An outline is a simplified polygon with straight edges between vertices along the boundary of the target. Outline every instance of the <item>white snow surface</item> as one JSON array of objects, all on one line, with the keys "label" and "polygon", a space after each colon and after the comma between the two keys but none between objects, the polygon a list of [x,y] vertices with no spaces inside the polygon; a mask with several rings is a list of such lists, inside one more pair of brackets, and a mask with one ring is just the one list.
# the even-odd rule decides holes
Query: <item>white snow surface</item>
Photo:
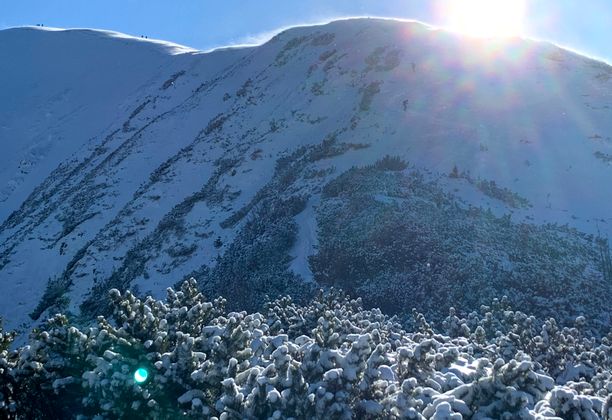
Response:
[{"label": "white snow surface", "polygon": [[[158,296],[168,287],[203,264],[212,264],[225,247],[214,247],[215,237],[230,244],[239,226],[223,229],[220,223],[251,200],[272,177],[276,160],[302,146],[320,143],[327,135],[336,132],[340,141],[370,145],[317,163],[319,170],[329,169],[335,176],[354,165],[370,164],[388,154],[397,155],[441,178],[446,187],[466,201],[524,221],[567,223],[589,233],[612,234],[612,67],[546,43],[522,39],[474,40],[411,22],[373,19],[354,19],[286,30],[261,46],[200,52],[173,44],[96,30],[60,30],[30,27],[0,30],[0,291],[0,314],[7,328],[27,329],[34,322],[28,316],[39,302],[49,279],[64,276],[72,281],[67,295],[74,312],[95,283],[113,274],[129,252],[154,233],[163,217],[188,197],[201,190],[219,168],[218,159],[236,159],[235,173],[221,173],[216,187],[227,191],[220,203],[198,200],[183,218],[185,235],[154,237],[156,246],[147,246],[146,274],[137,275],[135,285]],[[315,210],[320,190],[302,184],[311,194],[305,211],[295,218],[300,225],[291,268],[306,279],[312,277],[306,260],[316,246]],[[529,200],[530,208],[510,210],[504,203],[488,197],[463,179],[443,178],[455,165],[474,179],[489,179]],[[179,245],[192,251],[177,258]]]}]

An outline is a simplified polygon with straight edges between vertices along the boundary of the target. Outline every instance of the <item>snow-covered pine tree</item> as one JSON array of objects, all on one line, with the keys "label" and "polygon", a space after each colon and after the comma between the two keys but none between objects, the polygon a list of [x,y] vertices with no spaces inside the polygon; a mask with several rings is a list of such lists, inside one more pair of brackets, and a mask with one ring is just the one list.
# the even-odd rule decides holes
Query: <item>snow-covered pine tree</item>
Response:
[{"label": "snow-covered pine tree", "polygon": [[533,419],[549,417],[591,419],[610,418],[612,382],[612,334],[602,337],[588,333],[586,320],[577,318],[575,328],[560,328],[552,318],[542,322],[510,307],[505,299],[497,300],[477,313],[463,314],[451,309],[440,331],[415,310],[410,331],[377,310],[364,309],[360,301],[335,290],[318,293],[309,304],[299,305],[286,296],[267,303],[264,313],[233,312],[226,310],[224,299],[206,300],[193,279],[183,283],[179,290],[168,289],[166,300],[141,299],[129,292],[110,291],[111,318],[99,317],[93,325],[79,326],[63,315],[55,315],[33,333],[27,345],[11,349],[13,335],[0,330],[0,415],[4,418],[166,418],[177,417],[223,419],[330,418],[450,419],[469,418]]}]

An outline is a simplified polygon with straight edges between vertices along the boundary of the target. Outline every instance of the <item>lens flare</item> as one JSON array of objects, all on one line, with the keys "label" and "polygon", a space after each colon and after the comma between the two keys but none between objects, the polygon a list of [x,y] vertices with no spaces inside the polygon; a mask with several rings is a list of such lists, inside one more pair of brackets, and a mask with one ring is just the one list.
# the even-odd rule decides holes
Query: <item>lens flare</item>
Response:
[{"label": "lens flare", "polygon": [[149,374],[146,368],[139,368],[135,371],[134,376],[134,381],[139,384],[145,383],[147,379]]},{"label": "lens flare", "polygon": [[452,0],[445,12],[449,28],[456,31],[472,36],[481,37],[500,37],[515,36],[522,33],[526,11],[526,4],[525,0]]}]

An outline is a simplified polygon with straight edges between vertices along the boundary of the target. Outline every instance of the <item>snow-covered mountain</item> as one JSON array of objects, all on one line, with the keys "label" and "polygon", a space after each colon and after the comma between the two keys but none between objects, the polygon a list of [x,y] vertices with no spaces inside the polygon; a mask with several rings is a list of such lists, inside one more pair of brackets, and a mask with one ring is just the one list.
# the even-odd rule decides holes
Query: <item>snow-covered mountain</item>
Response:
[{"label": "snow-covered mountain", "polygon": [[417,23],[375,19],[354,19],[286,30],[261,46],[221,49],[205,53],[171,44],[102,31],[19,28],[0,31],[0,291],[0,315],[8,328],[26,329],[59,308],[88,316],[103,310],[101,295],[114,286],[162,296],[166,288],[194,274],[209,294],[222,293],[238,304],[255,307],[265,294],[306,292],[317,284],[342,286],[392,311],[429,308],[434,312],[441,302],[468,311],[486,299],[504,294],[545,314],[547,308],[571,317],[586,312],[610,324],[606,306],[612,292],[612,269],[606,237],[612,233],[612,67],[547,43],[521,39],[489,40],[467,38]]}]

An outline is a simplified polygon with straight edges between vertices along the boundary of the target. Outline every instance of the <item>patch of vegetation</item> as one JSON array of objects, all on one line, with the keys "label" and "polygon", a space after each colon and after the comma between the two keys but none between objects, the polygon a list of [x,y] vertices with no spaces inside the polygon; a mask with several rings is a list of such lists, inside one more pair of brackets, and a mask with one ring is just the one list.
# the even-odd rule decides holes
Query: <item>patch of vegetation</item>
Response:
[{"label": "patch of vegetation", "polygon": [[600,268],[604,276],[604,278],[607,282],[612,284],[612,260],[609,242],[607,238],[598,237],[594,240],[598,249],[600,258]]},{"label": "patch of vegetation", "polygon": [[295,50],[306,41],[310,38],[306,36],[302,36],[300,37],[295,37],[288,41],[278,53],[276,57],[274,62],[275,66],[279,67],[284,65],[296,54]]},{"label": "patch of vegetation", "polygon": [[177,244],[165,250],[170,257],[177,259],[191,256],[198,248],[197,244]]},{"label": "patch of vegetation", "polygon": [[325,51],[324,52],[320,54],[319,59],[320,62],[325,62],[335,54],[336,54],[337,50],[335,49],[331,50]]},{"label": "patch of vegetation", "polygon": [[387,47],[377,47],[371,54],[367,56],[365,60],[366,66],[365,72],[373,71],[389,71],[397,67],[401,63],[400,57],[401,51],[398,49],[394,49],[390,51],[387,51]]},{"label": "patch of vegetation", "polygon": [[333,33],[324,33],[317,35],[312,39],[311,44],[311,45],[316,47],[321,46],[326,46],[332,43],[335,39],[335,34]]},{"label": "patch of vegetation", "polygon": [[496,296],[507,295],[513,303],[544,319],[553,315],[564,322],[582,314],[609,324],[606,299],[612,292],[612,284],[605,281],[601,270],[601,256],[591,237],[562,226],[513,223],[509,216],[497,217],[490,211],[472,207],[465,208],[433,181],[427,181],[421,173],[389,170],[387,165],[376,164],[365,168],[353,168],[325,185],[317,214],[319,244],[316,254],[309,259],[314,278],[320,284],[342,288],[363,297],[366,304],[379,307],[392,313],[404,313],[413,306],[433,320],[441,321],[445,315],[438,310],[448,301],[465,311],[474,310]]},{"label": "patch of vegetation", "polygon": [[408,163],[401,159],[401,157],[395,156],[386,155],[386,156],[379,160],[374,164],[374,168],[378,170],[383,170],[383,171],[387,170],[392,171],[402,171],[408,168]]},{"label": "patch of vegetation", "polygon": [[303,297],[308,295],[308,287],[304,286],[303,280],[288,269],[292,258],[289,253],[297,237],[297,226],[293,218],[304,209],[307,201],[304,197],[297,196],[286,199],[263,199],[246,222],[235,239],[216,263],[212,269],[203,271],[203,290],[209,295],[222,294],[227,297],[232,308],[255,310],[259,309],[266,296],[276,297],[285,293]]},{"label": "patch of vegetation", "polygon": [[594,154],[596,158],[602,161],[607,164],[612,164],[612,155],[604,153],[600,151],[596,151]]},{"label": "patch of vegetation", "polygon": [[185,219],[197,203],[204,202],[216,202],[225,191],[219,191],[217,187],[219,179],[236,165],[237,161],[230,159],[224,159],[219,161],[215,172],[201,189],[183,200],[162,218],[154,230],[127,252],[120,267],[113,271],[109,277],[95,284],[89,295],[80,306],[82,312],[85,317],[90,317],[96,314],[108,314],[109,308],[97,297],[102,293],[110,288],[116,288],[120,290],[125,290],[133,280],[145,273],[146,264],[152,257],[160,252],[165,243],[172,239],[182,238],[185,233]]},{"label": "patch of vegetation", "polygon": [[[169,289],[165,301],[137,298],[132,292],[109,291],[111,318],[97,317],[95,323],[84,328],[58,313],[33,333],[26,345],[10,350],[15,335],[0,328],[0,416],[9,419],[34,418],[182,418],[259,419],[263,418],[402,419],[518,418],[532,420],[544,418],[607,419],[612,413],[612,360],[609,343],[611,338],[590,335],[585,317],[577,317],[570,327],[561,328],[555,319],[540,320],[509,305],[508,299],[495,300],[464,317],[451,306],[440,330],[433,328],[424,315],[414,310],[407,328],[376,310],[364,310],[362,302],[335,290],[317,293],[309,302],[297,305],[289,296],[266,302],[262,312],[228,312],[226,299],[206,300],[193,279],[181,284],[179,290]],[[141,368],[148,374],[139,384],[134,373]]]},{"label": "patch of vegetation", "polygon": [[72,284],[72,275],[76,269],[79,262],[85,255],[89,246],[91,245],[92,241],[89,241],[86,245],[79,249],[67,265],[62,274],[58,277],[49,278],[46,288],[41,299],[35,308],[29,316],[34,320],[38,320],[44,312],[50,309],[61,310],[68,304],[66,294]]},{"label": "patch of vegetation", "polygon": [[337,138],[337,133],[329,134],[319,145],[305,146],[301,147],[290,155],[282,157],[277,160],[274,174],[271,181],[254,195],[251,201],[219,224],[224,229],[230,228],[235,226],[261,202],[265,198],[273,196],[277,197],[285,192],[296,180],[300,178],[307,167],[311,164],[320,160],[340,155],[350,150],[354,150],[368,147],[368,145],[351,143],[338,143]]},{"label": "patch of vegetation", "polygon": [[[507,188],[498,186],[495,181],[491,180],[477,179],[473,179],[469,173],[464,172],[460,172],[455,164],[448,176],[452,179],[464,179],[477,188],[484,194],[489,197],[498,200],[515,209],[531,207],[531,203],[525,198]],[[529,160],[524,163],[528,166],[530,165]]]},{"label": "patch of vegetation", "polygon": [[251,87],[253,82],[250,78],[248,78],[239,89],[236,93],[236,96],[242,98],[246,97]]},{"label": "patch of vegetation", "polygon": [[365,87],[359,90],[362,95],[360,103],[359,108],[362,112],[369,111],[373,100],[376,94],[380,93],[380,85],[383,83],[379,81],[374,81],[376,82],[372,82]]},{"label": "patch of vegetation", "polygon": [[343,58],[347,56],[347,52],[342,54],[336,54],[330,58],[326,61],[323,67],[324,72],[328,73],[331,69],[335,67],[338,62]]},{"label": "patch of vegetation", "polygon": [[324,89],[323,89],[325,85],[326,81],[322,80],[323,81],[314,82],[311,87],[311,92],[316,96],[320,96],[325,94]]},{"label": "patch of vegetation", "polygon": [[518,194],[506,188],[498,186],[495,181],[489,180],[489,181],[480,179],[475,182],[476,187],[487,196],[501,201],[513,208],[525,208],[530,207],[529,201]]},{"label": "patch of vegetation", "polygon": [[222,129],[223,125],[231,116],[231,114],[228,115],[221,113],[211,119],[204,130],[204,135],[208,135],[214,132],[219,131]]},{"label": "patch of vegetation", "polygon": [[182,70],[178,72],[173,74],[170,78],[165,81],[161,87],[161,90],[165,90],[172,86],[177,79],[182,76],[186,73],[185,70]]}]

